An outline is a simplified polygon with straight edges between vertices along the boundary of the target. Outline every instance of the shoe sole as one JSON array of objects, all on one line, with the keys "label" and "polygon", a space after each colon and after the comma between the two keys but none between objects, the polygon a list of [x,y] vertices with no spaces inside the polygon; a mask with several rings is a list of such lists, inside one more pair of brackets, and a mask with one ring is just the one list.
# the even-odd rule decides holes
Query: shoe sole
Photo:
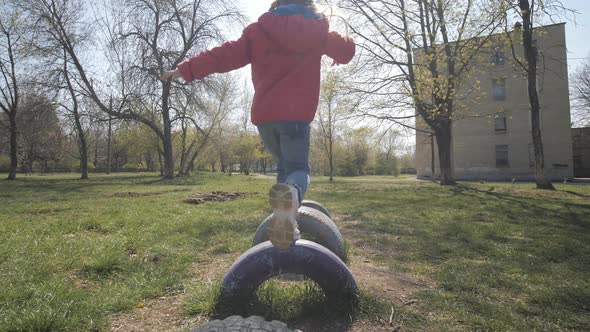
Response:
[{"label": "shoe sole", "polygon": [[293,195],[288,186],[284,184],[275,184],[271,189],[269,193],[269,202],[274,211],[267,229],[267,235],[273,246],[284,249],[289,248],[294,241],[294,228],[288,216],[288,211],[293,209]]}]

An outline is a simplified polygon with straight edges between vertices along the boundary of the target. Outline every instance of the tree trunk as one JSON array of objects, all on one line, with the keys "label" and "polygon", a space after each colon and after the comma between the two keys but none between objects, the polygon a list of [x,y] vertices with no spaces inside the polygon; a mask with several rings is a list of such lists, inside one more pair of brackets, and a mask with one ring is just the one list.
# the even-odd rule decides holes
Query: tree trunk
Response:
[{"label": "tree trunk", "polygon": [[172,139],[171,128],[169,120],[165,120],[164,138],[163,142],[164,168],[163,177],[166,179],[174,179],[174,163],[173,154]]},{"label": "tree trunk", "polygon": [[221,172],[224,173],[226,172],[226,164],[225,164],[223,152],[220,149],[219,154],[219,158],[220,162]]},{"label": "tree trunk", "polygon": [[174,179],[174,160],[173,153],[172,130],[172,124],[170,118],[170,109],[169,100],[171,88],[171,82],[163,82],[162,97],[162,109],[163,123],[164,127],[162,140],[164,153],[164,179]]},{"label": "tree trunk", "polygon": [[455,185],[456,183],[453,176],[452,159],[451,155],[452,151],[452,145],[451,124],[452,123],[448,122],[440,125],[443,128],[439,128],[435,131],[436,135],[438,151],[440,171],[440,185]]},{"label": "tree trunk", "polygon": [[[112,145],[112,118],[110,114],[109,113],[108,128],[108,134],[107,155],[107,170],[106,175],[110,174],[111,168],[111,157],[112,151],[111,153]],[[112,111],[112,95],[110,98],[109,106]]]},{"label": "tree trunk", "polygon": [[329,182],[333,182],[334,167],[333,166],[333,142],[331,130],[330,128],[329,147]]},{"label": "tree trunk", "polygon": [[182,134],[181,147],[181,158],[180,162],[179,171],[177,175],[178,177],[187,176],[189,175],[186,164],[188,155],[186,144],[187,128],[184,120],[182,120],[181,125]]},{"label": "tree trunk", "polygon": [[99,144],[99,140],[98,129],[95,133],[95,143],[93,159],[93,164],[95,168],[95,171],[98,166],[98,154]]},{"label": "tree trunk", "polygon": [[16,112],[12,112],[9,114],[10,128],[10,167],[9,174],[6,180],[16,180],[16,176],[18,164],[17,153],[17,129],[16,116]]},{"label": "tree trunk", "polygon": [[[205,144],[205,142],[201,142],[201,143],[197,149],[194,152],[190,159],[186,168],[186,171],[187,175],[194,171],[195,166],[195,162],[197,158],[202,150]],[[196,142],[193,142],[193,146],[194,148],[194,143]]]},{"label": "tree trunk", "polygon": [[162,157],[163,154],[161,149],[158,143],[157,148],[158,158],[159,166],[160,176],[163,176],[164,174],[164,168],[163,164]]},{"label": "tree trunk", "polygon": [[537,89],[537,50],[533,45],[533,38],[532,15],[530,4],[528,0],[519,0],[519,4],[520,8],[523,13],[523,42],[525,57],[527,61],[527,69],[528,92],[531,111],[531,128],[535,159],[535,179],[537,189],[555,190],[545,173],[544,160],[544,154],[541,130],[540,121],[540,107]]},{"label": "tree trunk", "polygon": [[84,132],[81,124],[79,115],[78,111],[75,109],[73,110],[76,128],[79,136],[79,145],[80,159],[81,179],[88,179],[88,153],[87,144]]},{"label": "tree trunk", "polygon": [[67,54],[64,49],[64,66],[63,71],[68,88],[73,103],[71,111],[74,116],[75,127],[79,138],[80,168],[81,174],[81,179],[88,179],[88,152],[87,145],[84,132],[81,124],[78,109],[78,104],[76,92],[71,82],[67,66]]},{"label": "tree trunk", "polygon": [[435,166],[435,161],[434,142],[434,135],[430,134],[431,148],[431,180],[435,180],[436,179]]},{"label": "tree trunk", "polygon": [[151,172],[155,171],[153,158],[152,155],[151,151],[148,150],[145,154],[145,158],[147,166],[147,169],[150,173]]}]

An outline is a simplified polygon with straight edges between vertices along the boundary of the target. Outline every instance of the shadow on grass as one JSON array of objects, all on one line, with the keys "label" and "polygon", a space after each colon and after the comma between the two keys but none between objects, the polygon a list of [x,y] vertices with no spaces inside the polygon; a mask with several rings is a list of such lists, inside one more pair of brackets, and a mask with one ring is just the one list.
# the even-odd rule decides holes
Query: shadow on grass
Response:
[{"label": "shadow on grass", "polygon": [[590,196],[588,195],[586,195],[572,191],[568,190],[561,190],[561,191],[578,197],[585,198],[590,198]]},{"label": "shadow on grass", "polygon": [[[193,177],[169,179],[164,179],[156,175],[116,175],[110,176],[102,175],[85,180],[77,178],[61,177],[50,178],[52,177],[40,178],[35,176],[19,178],[16,182],[12,182],[10,189],[11,193],[23,192],[50,193],[66,194],[73,193],[78,194],[92,191],[97,188],[106,188],[130,186],[162,186],[166,185],[173,186],[198,186],[206,183],[206,179],[201,179],[197,176]],[[5,195],[10,197],[12,195]]]},{"label": "shadow on grass", "polygon": [[[590,254],[586,245],[590,228],[589,203],[567,194],[584,197],[576,193],[551,193],[531,191],[504,192],[502,187],[482,187],[459,184],[453,187],[441,188],[433,187],[425,194],[393,192],[379,196],[370,194],[356,195],[352,201],[346,193],[337,195],[332,201],[351,200],[340,209],[352,211],[350,222],[343,225],[356,245],[377,253],[389,253],[379,257],[391,266],[407,271],[425,273],[437,283],[437,290],[420,293],[427,312],[437,312],[441,317],[458,316],[461,322],[453,321],[450,326],[476,328],[483,330],[506,330],[510,329],[543,330],[557,322],[563,322],[563,329],[585,330],[589,323],[579,318],[589,307],[585,287],[590,264]],[[520,306],[534,311],[540,306],[544,311],[540,317],[531,318],[528,313],[509,316],[505,312],[516,312]],[[558,298],[559,285],[584,296]],[[519,300],[508,304],[507,297]],[[538,299],[544,291],[547,295]]]},{"label": "shadow on grass", "polygon": [[[496,192],[494,186],[487,190],[483,190],[478,188],[460,184],[458,184],[450,190],[455,194],[464,194],[470,192],[475,193],[479,193],[491,196],[508,202],[515,203],[523,207],[530,206],[538,207],[545,201],[541,198],[524,197],[507,193]],[[578,208],[586,209],[590,209],[590,205],[586,204],[582,204],[567,202],[562,203],[567,206],[572,206]],[[584,198],[588,198],[589,196],[575,192],[566,190],[560,191],[563,192],[580,197]]]},{"label": "shadow on grass", "polygon": [[[469,195],[469,193],[480,194],[491,196],[505,202],[521,208],[526,211],[530,211],[533,215],[541,216],[554,215],[557,213],[556,217],[568,224],[589,230],[590,228],[590,223],[586,217],[587,212],[581,213],[576,213],[570,209],[579,209],[590,210],[590,204],[583,204],[564,201],[560,203],[565,209],[558,211],[554,209],[543,207],[542,205],[548,202],[546,199],[533,197],[523,197],[507,193],[496,192],[488,190],[484,190],[464,185],[457,185],[451,190],[454,194],[465,195]],[[562,191],[580,197],[589,197],[582,194],[570,191]],[[478,197],[470,195],[474,198]]]}]

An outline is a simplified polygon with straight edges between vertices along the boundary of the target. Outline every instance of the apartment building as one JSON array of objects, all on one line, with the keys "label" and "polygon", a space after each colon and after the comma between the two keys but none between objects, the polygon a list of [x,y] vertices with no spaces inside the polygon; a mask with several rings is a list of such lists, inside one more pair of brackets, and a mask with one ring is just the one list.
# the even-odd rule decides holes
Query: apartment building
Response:
[{"label": "apartment building", "polygon": [[574,172],[575,177],[584,178],[590,178],[590,127],[585,128],[572,128]]},{"label": "apartment building", "polygon": [[[518,72],[512,59],[512,52],[509,46],[501,42],[485,50],[478,70],[458,90],[458,96],[464,95],[463,107],[455,113],[452,130],[452,160],[454,167],[454,178],[460,180],[517,180],[521,181],[534,179],[534,158],[531,131],[531,117],[526,78]],[[553,180],[561,180],[573,177],[573,161],[565,27],[564,23],[535,28],[535,41],[538,51],[538,87],[541,109],[541,125],[547,175]],[[436,178],[439,173],[438,153],[435,139],[426,133],[417,130],[416,139],[416,162],[418,178],[427,179]],[[462,91],[477,85],[480,87],[477,99],[471,92]],[[421,121],[417,121],[418,128],[427,128]],[[522,55],[522,47],[515,47],[519,51]]]}]

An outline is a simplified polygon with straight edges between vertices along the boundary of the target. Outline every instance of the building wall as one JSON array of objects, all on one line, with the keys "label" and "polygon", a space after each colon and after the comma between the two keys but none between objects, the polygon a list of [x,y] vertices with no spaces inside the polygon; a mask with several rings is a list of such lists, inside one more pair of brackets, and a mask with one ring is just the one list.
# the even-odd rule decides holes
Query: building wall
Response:
[{"label": "building wall", "polygon": [[576,128],[572,129],[573,143],[574,169],[574,173],[576,177],[585,178],[590,178],[590,127],[588,128]]},{"label": "building wall", "polygon": [[[530,113],[526,79],[516,71],[510,61],[506,60],[504,65],[492,65],[491,60],[492,49],[483,51],[482,64],[469,80],[459,87],[458,100],[464,100],[457,103],[453,125],[453,143],[452,158],[454,165],[454,175],[456,179],[519,180],[533,180],[534,174]],[[546,169],[549,177],[555,180],[573,177],[573,163],[566,49],[565,44],[565,24],[559,24],[545,27],[537,30],[537,43],[540,51],[539,62],[538,88],[541,106],[541,123],[544,147]],[[429,135],[418,132],[416,136],[416,163],[419,178],[430,178],[432,174],[431,167],[431,145]],[[493,93],[493,79],[504,79],[506,83],[506,95],[504,100],[495,100]],[[496,148],[499,144],[508,146],[508,165],[497,167],[496,162]],[[505,114],[507,131],[503,132],[495,132],[495,116]],[[501,49],[508,58],[512,52],[506,47],[497,46],[493,49]],[[418,120],[418,127],[425,128],[424,124]],[[439,166],[436,162],[435,172]],[[479,85],[479,89],[472,88]]]}]

